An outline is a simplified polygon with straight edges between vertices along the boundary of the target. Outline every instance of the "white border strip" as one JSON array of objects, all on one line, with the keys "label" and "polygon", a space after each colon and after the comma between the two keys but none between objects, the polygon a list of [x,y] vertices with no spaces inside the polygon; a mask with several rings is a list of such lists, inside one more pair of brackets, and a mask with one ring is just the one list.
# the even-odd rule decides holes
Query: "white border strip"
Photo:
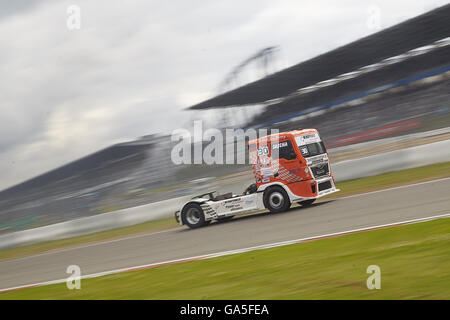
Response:
[{"label": "white border strip", "polygon": [[[450,213],[408,220],[373,226],[360,228],[344,231],[297,239],[262,245],[227,251],[198,256],[166,261],[138,266],[124,268],[101,272],[83,276],[81,276],[81,279],[95,278],[107,275],[125,272],[140,270],[165,265],[184,262],[214,258],[229,255],[264,249],[279,247],[303,242],[344,235],[388,227],[433,220],[450,217]],[[2,289],[0,289],[0,293],[10,291],[21,289],[42,286],[67,282],[67,279],[58,279],[60,280],[55,280],[25,285]]]}]

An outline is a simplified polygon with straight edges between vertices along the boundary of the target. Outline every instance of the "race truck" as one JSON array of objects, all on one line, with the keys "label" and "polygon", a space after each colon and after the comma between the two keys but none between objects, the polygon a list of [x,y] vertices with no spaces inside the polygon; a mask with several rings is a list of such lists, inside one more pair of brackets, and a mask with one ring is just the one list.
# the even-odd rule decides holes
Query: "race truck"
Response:
[{"label": "race truck", "polygon": [[194,229],[208,224],[213,220],[227,220],[237,215],[268,209],[272,213],[278,213],[288,210],[292,203],[298,203],[303,206],[309,206],[317,199],[340,190],[336,188],[333,175],[330,167],[328,155],[317,129],[303,129],[265,136],[248,142],[249,160],[252,167],[255,180],[240,196],[232,193],[217,195],[215,191],[202,194],[193,198],[182,206],[180,210],[175,212],[175,217],[178,223]]}]

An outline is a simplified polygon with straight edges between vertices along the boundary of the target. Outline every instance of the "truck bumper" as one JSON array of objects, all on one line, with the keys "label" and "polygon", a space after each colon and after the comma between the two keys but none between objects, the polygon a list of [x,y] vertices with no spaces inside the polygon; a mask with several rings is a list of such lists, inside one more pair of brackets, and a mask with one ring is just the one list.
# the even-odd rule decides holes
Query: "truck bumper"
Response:
[{"label": "truck bumper", "polygon": [[341,190],[337,189],[331,176],[321,179],[298,182],[291,184],[287,185],[289,190],[288,192],[291,202],[300,202],[305,200],[316,199],[339,191]]}]

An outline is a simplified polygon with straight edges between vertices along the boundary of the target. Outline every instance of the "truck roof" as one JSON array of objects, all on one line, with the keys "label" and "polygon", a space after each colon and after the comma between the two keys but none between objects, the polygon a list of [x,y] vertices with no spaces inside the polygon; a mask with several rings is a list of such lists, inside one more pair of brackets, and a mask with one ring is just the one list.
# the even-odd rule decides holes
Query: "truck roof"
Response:
[{"label": "truck roof", "polygon": [[268,140],[284,138],[288,136],[297,136],[307,134],[315,133],[319,132],[315,129],[298,129],[300,130],[295,130],[277,133],[278,134],[273,134],[262,137],[252,140],[248,142],[249,145],[255,143]]}]

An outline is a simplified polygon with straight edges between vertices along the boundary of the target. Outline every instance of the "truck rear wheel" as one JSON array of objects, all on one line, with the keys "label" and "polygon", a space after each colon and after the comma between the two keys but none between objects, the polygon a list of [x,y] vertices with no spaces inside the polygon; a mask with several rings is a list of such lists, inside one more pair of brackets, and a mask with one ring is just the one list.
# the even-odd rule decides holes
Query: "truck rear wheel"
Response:
[{"label": "truck rear wheel", "polygon": [[288,195],[284,189],[280,187],[276,186],[266,191],[264,197],[264,202],[265,206],[269,209],[271,213],[277,213],[285,211],[291,206],[291,203]]},{"label": "truck rear wheel", "polygon": [[205,218],[203,210],[199,204],[195,203],[188,203],[183,209],[182,215],[183,223],[187,225],[190,228],[198,228],[205,225],[205,224],[209,224],[205,221]]}]

